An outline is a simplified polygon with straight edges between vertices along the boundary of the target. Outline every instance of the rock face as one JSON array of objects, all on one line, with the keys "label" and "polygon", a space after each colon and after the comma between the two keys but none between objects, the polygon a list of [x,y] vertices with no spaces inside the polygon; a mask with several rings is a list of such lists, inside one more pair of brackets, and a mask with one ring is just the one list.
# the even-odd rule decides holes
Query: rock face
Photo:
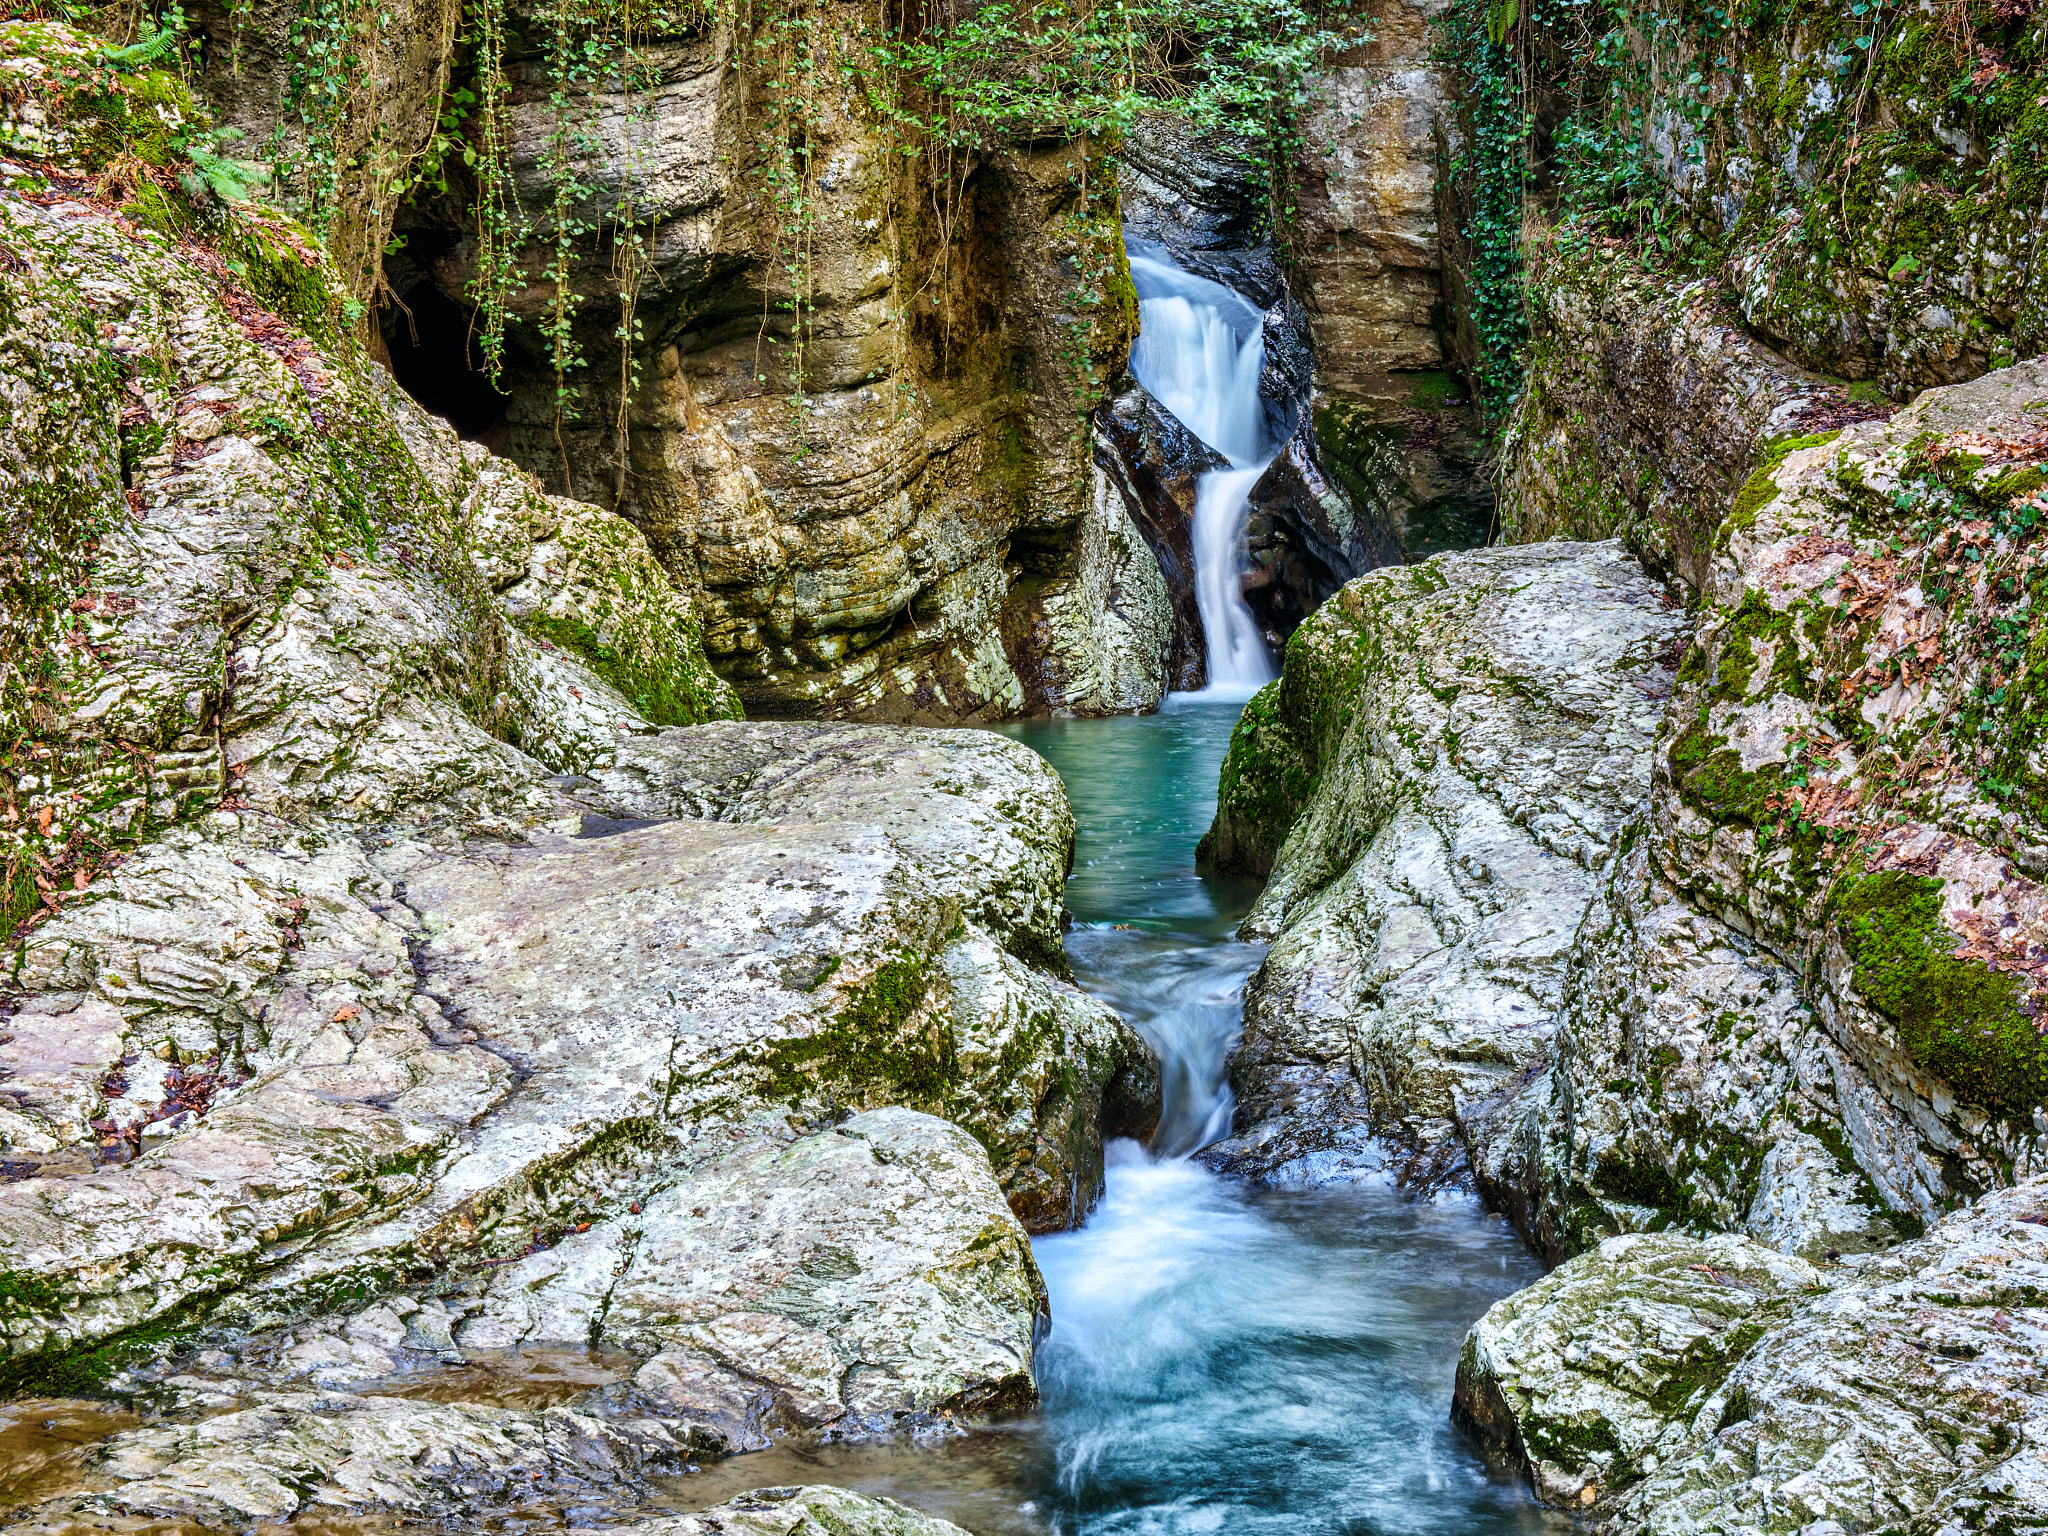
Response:
[{"label": "rock face", "polygon": [[[1600,1193],[1601,1169],[1638,1171],[1634,1204],[1668,1211],[1679,1189],[1724,1201],[1722,1225],[1746,1208],[1749,1230],[1797,1251],[1864,1246],[1889,1223],[1911,1231],[1957,1203],[2034,1171],[2045,1091],[2036,1029],[2041,830],[2031,655],[2039,450],[2032,421],[2048,393],[2048,370],[2031,363],[1925,396],[1892,419],[1806,440],[1751,477],[1725,526],[1699,635],[1679,675],[1642,836],[1649,901],[1619,889],[1618,924],[1589,922],[1561,1122],[1569,1149],[1552,1154],[1551,1198],[1560,1209]],[[1701,943],[1754,956],[1736,988],[1634,986],[1622,978],[1695,971]]]},{"label": "rock face", "polygon": [[1445,253],[1435,196],[1440,161],[1458,132],[1451,73],[1435,55],[1445,5],[1438,0],[1378,0],[1355,13],[1370,38],[1332,53],[1316,73],[1294,176],[1297,203],[1290,242],[1318,359],[1314,424],[1322,464],[1367,522],[1385,528],[1410,558],[1487,543],[1494,521],[1493,492],[1482,466],[1491,451],[1461,386],[1447,373]]},{"label": "rock face", "polygon": [[[732,721],[733,695],[705,666],[690,605],[625,520],[557,497],[424,415],[326,321],[327,273],[292,227],[251,212],[213,215],[213,244],[165,237],[81,191],[0,197],[0,303],[14,319],[5,388],[20,401],[5,521],[44,562],[7,615],[31,665],[9,676],[6,726],[24,769],[4,789],[13,936],[0,1103],[0,1376],[9,1386],[147,1392],[169,1419],[107,1449],[108,1485],[35,1515],[51,1531],[147,1514],[235,1524],[330,1505],[447,1515],[608,1487],[630,1509],[645,1475],[791,1433],[840,1433],[1027,1403],[1045,1298],[1025,1234],[1078,1221],[1100,1184],[1103,1089],[1145,1051],[1115,1016],[1064,980],[1060,901],[1074,830],[1056,775],[1029,750],[984,733]],[[576,1404],[533,1409],[404,1401],[426,1375],[499,1350],[559,1345],[629,1361],[619,1378]],[[223,247],[285,303],[279,314],[234,279]]]},{"label": "rock face", "polygon": [[1474,1328],[1459,1369],[1460,1410],[1525,1464],[1540,1495],[1605,1514],[1602,1529],[1632,1533],[1776,1533],[1877,1526],[1919,1532],[2038,1529],[2048,1518],[2039,1358],[2044,1344],[2039,1297],[2048,1239],[2040,1223],[2044,1185],[2037,1178],[1949,1217],[1918,1241],[1819,1272],[1740,1239],[1631,1236],[1611,1239],[1494,1309]]},{"label": "rock face", "polygon": [[1685,626],[1654,583],[1615,545],[1546,545],[1447,556],[1354,581],[1296,636],[1283,678],[1247,706],[1224,767],[1217,821],[1203,848],[1215,867],[1270,877],[1242,932],[1273,944],[1247,991],[1245,1035],[1232,1067],[1241,1102],[1237,1137],[1212,1152],[1233,1170],[1266,1171],[1299,1158],[1370,1157],[1369,1139],[1392,1143],[1424,1184],[1476,1172],[1484,1184],[1513,1187],[1514,1132],[1554,1029],[1571,935],[1605,872],[1616,831],[1648,787],[1651,742]]},{"label": "rock face", "polygon": [[[2048,392],[2041,370],[2029,365],[1928,395],[1892,420],[1786,442],[1736,499],[1707,572],[1703,618],[1662,715],[1651,783],[1603,764],[1567,765],[1570,803],[1605,805],[1606,822],[1527,820],[1548,839],[1583,828],[1574,863],[1600,877],[1555,890],[1544,1009],[1555,1041],[1487,1051],[1532,1075],[1485,1117],[1523,1128],[1474,1167],[1544,1252],[1561,1258],[1618,1229],[1732,1230],[1806,1258],[1887,1246],[1955,1205],[2032,1170],[2043,1093],[2033,1024],[2036,847],[2030,738],[2031,555],[2041,457],[2028,413]],[[1277,941],[1252,991],[1241,1063],[1255,1116],[1263,1063],[1306,1071],[1340,1056],[1333,1041],[1302,1051],[1311,1018],[1377,1017],[1411,966],[1401,913],[1438,887],[1398,858],[1399,805],[1429,810],[1463,780],[1497,782],[1510,811],[1537,754],[1476,755],[1492,743],[1471,686],[1441,670],[1446,653],[1502,666],[1530,650],[1508,625],[1465,634],[1389,606],[1363,611],[1342,645],[1319,640],[1340,610],[1310,626],[1274,698],[1248,711],[1230,760],[1210,854],[1221,865],[1274,872],[1251,924]],[[1357,1025],[1358,1094],[1407,1108],[1446,1099],[1408,1086],[1418,1066],[1477,1054]],[[1295,933],[1331,953],[1292,994],[1273,986],[1294,964]],[[1446,900],[1421,900],[1418,955],[1438,951]],[[1347,739],[1387,746],[1333,755],[1351,699],[1364,702]],[[1531,581],[1511,601],[1544,604],[1549,623],[1584,606],[1544,599]],[[1435,761],[1393,746],[1411,732],[1430,745]],[[1660,644],[1675,647],[1685,625],[1671,613]],[[1529,546],[1537,562],[1586,546]],[[1337,964],[1369,943],[1380,960]]]},{"label": "rock face", "polygon": [[[1122,359],[1135,318],[1108,174],[1085,145],[1024,144],[979,156],[967,183],[903,156],[898,124],[867,97],[860,81],[879,11],[854,5],[822,11],[801,85],[776,73],[785,43],[759,18],[664,17],[636,39],[631,65],[607,33],[589,78],[558,81],[541,19],[530,19],[506,57],[513,283],[502,395],[460,367],[488,254],[477,244],[477,188],[459,176],[449,193],[416,197],[398,216],[406,248],[388,263],[389,281],[410,312],[388,306],[382,324],[399,378],[559,490],[621,512],[642,529],[665,568],[700,596],[707,654],[754,714],[944,722],[1153,708],[1165,686],[1161,586],[1116,498],[1102,492],[1082,418]],[[793,174],[772,147],[796,136],[812,170]],[[582,364],[558,376],[555,335]],[[799,212],[778,176],[807,178]],[[1077,202],[1070,188],[1093,175],[1101,191]],[[776,116],[800,98],[802,130]],[[566,334],[555,308],[571,292]]]},{"label": "rock face", "polygon": [[1801,370],[1748,335],[1718,287],[1704,278],[1683,284],[1646,272],[1613,248],[1569,251],[1556,241],[1530,253],[1531,341],[1524,384],[1503,438],[1501,536],[1507,542],[1619,537],[1655,572],[1694,602],[1709,579],[1715,537],[1735,493],[1774,441],[1890,414],[1888,405],[1853,403],[1838,384]]},{"label": "rock face", "polygon": [[[1645,147],[1676,200],[1716,245],[1714,265],[1746,327],[1830,376],[1874,382],[1894,401],[1931,387],[1957,383],[2039,351],[2044,336],[2041,291],[2028,260],[2040,228],[2035,139],[2028,115],[2040,93],[2039,50],[2046,18],[2032,7],[1973,13],[1946,23],[1926,14],[1903,18],[1872,37],[1868,71],[1847,91],[1821,36],[1785,17],[1751,29],[1740,64],[1701,34],[1676,41],[1675,7],[1647,7],[1625,44],[1641,59],[1649,38],[1672,34],[1677,45],[1660,58]],[[1883,138],[1846,160],[1820,147],[1836,133],[1868,132],[1881,122]],[[1944,88],[1959,70],[1971,73],[1984,105],[1966,107]],[[1706,130],[1689,109],[1712,100],[1716,127]],[[1792,187],[1822,189],[1810,206]]]},{"label": "rock face", "polygon": [[[1356,583],[1300,633],[1278,688],[1248,709],[1227,761],[1210,857],[1272,878],[1249,924],[1274,944],[1251,988],[1237,1066],[1249,1123],[1217,1151],[1230,1167],[1289,1178],[1384,1168],[1418,1186],[1465,1171],[1561,1269],[1489,1314],[1469,1340],[1457,1387],[1460,1419],[1550,1498],[1628,1532],[2031,1529],[2048,1517],[2038,1430],[2040,1136],[2048,1097],[2038,1022],[2043,954],[2035,613],[2048,368],[2031,363],[1926,395],[1893,417],[1777,442],[1734,500],[1700,567],[1697,630],[1632,566],[1639,606],[1605,611],[1555,575],[1622,558],[1614,546],[1541,544],[1452,558]],[[1608,691],[1569,687],[1577,644]],[[1621,659],[1638,653],[1645,688],[1630,703]],[[1635,622],[1643,649],[1597,648]]]}]

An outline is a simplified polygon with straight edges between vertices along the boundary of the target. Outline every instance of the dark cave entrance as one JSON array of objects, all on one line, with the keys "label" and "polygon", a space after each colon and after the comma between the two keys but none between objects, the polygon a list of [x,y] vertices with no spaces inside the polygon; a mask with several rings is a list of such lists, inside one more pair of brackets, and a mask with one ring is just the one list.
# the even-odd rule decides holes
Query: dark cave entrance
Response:
[{"label": "dark cave entrance", "polygon": [[483,353],[472,332],[470,314],[431,282],[422,279],[380,315],[380,329],[389,352],[391,371],[398,384],[427,411],[447,419],[461,437],[495,446],[505,424],[511,397],[495,387],[485,371]]}]

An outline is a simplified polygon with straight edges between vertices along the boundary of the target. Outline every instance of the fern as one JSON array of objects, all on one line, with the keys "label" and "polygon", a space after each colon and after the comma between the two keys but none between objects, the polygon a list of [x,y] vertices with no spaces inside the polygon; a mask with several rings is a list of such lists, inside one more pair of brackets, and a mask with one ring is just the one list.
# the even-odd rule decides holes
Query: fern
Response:
[{"label": "fern", "polygon": [[111,66],[126,71],[138,70],[155,64],[174,48],[177,38],[176,29],[165,28],[154,35],[118,49],[110,48],[105,51],[105,58]]},{"label": "fern", "polygon": [[[196,179],[224,204],[245,201],[258,191],[268,187],[272,176],[272,168],[265,163],[233,159],[216,154],[202,144],[194,143],[186,150],[193,164]],[[187,191],[196,191],[188,182]]]}]

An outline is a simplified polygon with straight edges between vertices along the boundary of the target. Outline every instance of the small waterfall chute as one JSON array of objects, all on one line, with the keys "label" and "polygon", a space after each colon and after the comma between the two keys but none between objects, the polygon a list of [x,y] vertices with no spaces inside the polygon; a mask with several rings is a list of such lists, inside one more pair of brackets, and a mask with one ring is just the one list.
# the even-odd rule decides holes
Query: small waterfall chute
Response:
[{"label": "small waterfall chute", "polygon": [[1276,676],[1266,642],[1243,596],[1250,492],[1282,446],[1271,440],[1259,388],[1264,359],[1263,315],[1229,287],[1185,271],[1162,256],[1133,253],[1129,259],[1140,306],[1141,331],[1131,357],[1131,370],[1147,391],[1194,435],[1225,458],[1230,467],[1208,472],[1198,479],[1191,540],[1195,561],[1195,594],[1207,641],[1208,692],[1220,697],[1245,697]]}]

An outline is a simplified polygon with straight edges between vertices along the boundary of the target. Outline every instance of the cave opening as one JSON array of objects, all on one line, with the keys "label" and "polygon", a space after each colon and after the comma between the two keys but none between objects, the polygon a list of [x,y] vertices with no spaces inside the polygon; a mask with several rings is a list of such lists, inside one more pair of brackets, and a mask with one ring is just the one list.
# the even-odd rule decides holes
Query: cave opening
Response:
[{"label": "cave opening", "polygon": [[380,315],[380,328],[388,350],[393,376],[406,393],[432,414],[445,418],[464,439],[479,441],[496,449],[501,447],[511,397],[496,386],[486,371],[483,351],[474,334],[470,313],[428,280],[419,281]]}]

